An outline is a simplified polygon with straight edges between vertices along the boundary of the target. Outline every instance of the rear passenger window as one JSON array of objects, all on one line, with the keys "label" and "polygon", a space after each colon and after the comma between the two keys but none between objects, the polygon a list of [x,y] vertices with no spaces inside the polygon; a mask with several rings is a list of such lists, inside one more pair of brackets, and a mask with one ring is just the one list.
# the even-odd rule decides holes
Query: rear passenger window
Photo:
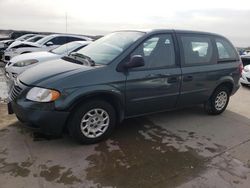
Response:
[{"label": "rear passenger window", "polygon": [[238,59],[238,56],[233,46],[227,41],[223,39],[216,39],[216,44],[218,52],[219,60],[236,59]]},{"label": "rear passenger window", "polygon": [[203,64],[210,63],[212,58],[212,43],[210,38],[201,36],[197,37],[189,36],[182,36],[181,39],[183,47],[184,54],[185,64]]},{"label": "rear passenger window", "polygon": [[148,39],[138,46],[135,51],[131,54],[131,56],[136,55],[141,55],[144,59],[146,68],[158,68],[163,67],[174,66],[175,64],[175,56],[173,40],[171,35],[169,34],[160,34],[152,37]]}]

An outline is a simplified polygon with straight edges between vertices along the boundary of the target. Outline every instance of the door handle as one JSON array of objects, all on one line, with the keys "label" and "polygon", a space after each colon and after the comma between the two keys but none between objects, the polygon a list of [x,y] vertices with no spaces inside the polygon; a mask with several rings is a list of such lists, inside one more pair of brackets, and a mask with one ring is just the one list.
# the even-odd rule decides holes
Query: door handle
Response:
[{"label": "door handle", "polygon": [[171,74],[164,73],[161,73],[157,74],[149,74],[145,77],[149,78],[158,77],[163,78],[171,76],[169,75]]},{"label": "door handle", "polygon": [[168,83],[174,83],[178,82],[179,78],[177,77],[169,77],[167,80]]},{"label": "door handle", "polygon": [[183,79],[183,81],[187,82],[188,81],[192,81],[193,80],[193,76],[189,75],[188,76],[184,76]]}]

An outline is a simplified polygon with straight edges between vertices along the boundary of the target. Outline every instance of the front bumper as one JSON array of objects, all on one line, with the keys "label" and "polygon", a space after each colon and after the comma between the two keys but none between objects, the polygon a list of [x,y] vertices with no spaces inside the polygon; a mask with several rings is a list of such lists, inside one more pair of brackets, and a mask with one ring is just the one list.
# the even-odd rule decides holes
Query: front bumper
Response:
[{"label": "front bumper", "polygon": [[69,115],[69,112],[59,111],[57,111],[53,109],[49,110],[49,109],[44,110],[44,106],[39,107],[39,105],[36,105],[36,108],[29,107],[31,102],[30,101],[26,104],[25,102],[18,103],[18,102],[13,101],[8,104],[8,109],[9,113],[14,112],[19,120],[26,125],[31,128],[48,135],[55,135],[57,136],[61,134],[66,123],[67,119]]},{"label": "front bumper", "polygon": [[249,84],[250,86],[250,72],[246,72],[244,70],[240,79],[240,83],[247,84]]},{"label": "front bumper", "polygon": [[250,85],[250,82],[248,80],[241,78],[240,79],[240,83]]}]

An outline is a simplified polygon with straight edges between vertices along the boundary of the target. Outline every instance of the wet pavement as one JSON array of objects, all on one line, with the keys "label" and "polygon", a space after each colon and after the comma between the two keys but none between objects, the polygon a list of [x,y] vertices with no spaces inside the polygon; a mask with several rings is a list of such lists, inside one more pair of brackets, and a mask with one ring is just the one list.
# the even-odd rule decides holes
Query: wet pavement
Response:
[{"label": "wet pavement", "polygon": [[127,120],[117,128],[109,140],[93,145],[78,145],[66,134],[59,138],[51,138],[31,131],[18,122],[14,115],[7,115],[6,104],[0,103],[0,188],[19,187],[31,188],[56,187],[115,187],[119,188],[156,187],[193,187],[216,187],[220,188],[237,187],[249,187],[250,181],[250,113],[249,108],[250,100],[249,96],[250,88],[241,88],[237,94],[231,100],[228,109],[221,116],[208,116],[200,106],[138,118]]}]

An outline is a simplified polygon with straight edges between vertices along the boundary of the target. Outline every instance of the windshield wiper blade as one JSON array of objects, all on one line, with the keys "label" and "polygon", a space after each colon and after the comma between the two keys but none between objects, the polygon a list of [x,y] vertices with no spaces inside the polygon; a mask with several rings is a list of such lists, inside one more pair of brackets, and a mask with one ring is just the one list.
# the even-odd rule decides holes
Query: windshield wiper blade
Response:
[{"label": "windshield wiper blade", "polygon": [[[70,56],[77,57],[81,59],[86,62],[86,60],[89,65],[90,63],[90,66],[95,66],[95,61],[90,58],[90,57],[80,53],[74,52],[70,54]],[[79,60],[78,58],[77,60]]]}]

